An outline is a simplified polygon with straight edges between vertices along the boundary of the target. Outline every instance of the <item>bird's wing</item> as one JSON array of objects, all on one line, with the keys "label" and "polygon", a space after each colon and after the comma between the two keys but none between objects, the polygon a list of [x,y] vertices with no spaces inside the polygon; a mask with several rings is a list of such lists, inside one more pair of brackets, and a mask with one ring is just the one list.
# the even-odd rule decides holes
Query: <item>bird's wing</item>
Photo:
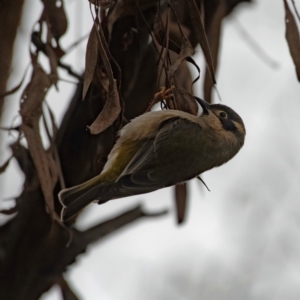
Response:
[{"label": "bird's wing", "polygon": [[100,203],[112,199],[150,192],[158,189],[188,180],[198,175],[202,170],[202,164],[201,160],[206,151],[203,141],[203,130],[200,125],[187,119],[179,117],[174,117],[164,121],[152,137],[147,140],[132,159],[126,168],[115,183],[104,186],[101,189],[100,197],[97,197]]},{"label": "bird's wing", "polygon": [[154,155],[155,157],[155,146],[154,148],[155,143],[160,144],[168,135],[168,133],[171,133],[171,128],[175,126],[179,120],[185,120],[179,117],[173,117],[166,120],[161,123],[158,130],[154,132],[152,136],[147,140],[145,142],[142,146],[137,152],[127,166],[123,171],[119,177],[140,172],[143,170],[153,170],[155,162]]}]

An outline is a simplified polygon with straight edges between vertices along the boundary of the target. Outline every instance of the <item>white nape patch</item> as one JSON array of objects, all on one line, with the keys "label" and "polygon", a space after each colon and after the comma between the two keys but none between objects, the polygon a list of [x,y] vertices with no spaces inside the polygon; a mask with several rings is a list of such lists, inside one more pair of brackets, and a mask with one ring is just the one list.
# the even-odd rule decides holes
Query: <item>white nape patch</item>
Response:
[{"label": "white nape patch", "polygon": [[149,112],[135,118],[120,131],[120,135],[121,139],[139,140],[145,138],[152,136],[154,132],[158,129],[160,124],[164,121],[170,118],[175,117],[179,117],[187,119],[194,122],[197,122],[198,118],[188,113],[176,110],[161,110],[159,111]]}]

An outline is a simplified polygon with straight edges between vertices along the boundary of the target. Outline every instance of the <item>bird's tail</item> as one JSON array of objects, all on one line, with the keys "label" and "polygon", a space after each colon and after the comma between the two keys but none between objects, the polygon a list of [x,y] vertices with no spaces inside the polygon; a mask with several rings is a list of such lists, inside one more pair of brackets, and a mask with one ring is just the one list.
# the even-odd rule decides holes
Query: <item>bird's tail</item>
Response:
[{"label": "bird's tail", "polygon": [[101,175],[99,175],[88,181],[73,187],[64,189],[59,192],[58,197],[63,207],[61,214],[61,220],[64,221],[68,220],[77,214],[85,207],[90,203],[99,198],[103,186],[102,184]]}]

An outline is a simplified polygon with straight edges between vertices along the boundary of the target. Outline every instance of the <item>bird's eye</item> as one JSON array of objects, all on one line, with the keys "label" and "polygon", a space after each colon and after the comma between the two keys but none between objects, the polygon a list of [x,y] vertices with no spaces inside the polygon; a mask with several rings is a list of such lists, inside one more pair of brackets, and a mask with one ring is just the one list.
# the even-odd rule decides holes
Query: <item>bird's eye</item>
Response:
[{"label": "bird's eye", "polygon": [[227,113],[223,111],[221,111],[219,115],[220,117],[225,118],[227,117]]}]

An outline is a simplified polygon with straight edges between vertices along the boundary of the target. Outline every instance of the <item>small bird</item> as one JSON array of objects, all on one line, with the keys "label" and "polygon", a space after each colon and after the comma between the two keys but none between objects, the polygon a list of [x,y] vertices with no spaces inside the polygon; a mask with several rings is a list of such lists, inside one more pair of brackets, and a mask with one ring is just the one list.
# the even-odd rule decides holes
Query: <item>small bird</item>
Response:
[{"label": "small bird", "polygon": [[203,112],[198,117],[179,110],[165,110],[149,112],[137,117],[119,131],[119,138],[110,153],[101,174],[82,184],[60,191],[58,196],[63,207],[61,215],[62,220],[66,221],[74,216],[90,203],[96,200],[99,205],[110,200],[150,192],[187,181],[206,171],[224,164],[236,155],[243,145],[246,133],[243,121],[239,115],[229,107],[219,104],[210,105],[205,101],[195,97],[196,101],[201,105]]}]

